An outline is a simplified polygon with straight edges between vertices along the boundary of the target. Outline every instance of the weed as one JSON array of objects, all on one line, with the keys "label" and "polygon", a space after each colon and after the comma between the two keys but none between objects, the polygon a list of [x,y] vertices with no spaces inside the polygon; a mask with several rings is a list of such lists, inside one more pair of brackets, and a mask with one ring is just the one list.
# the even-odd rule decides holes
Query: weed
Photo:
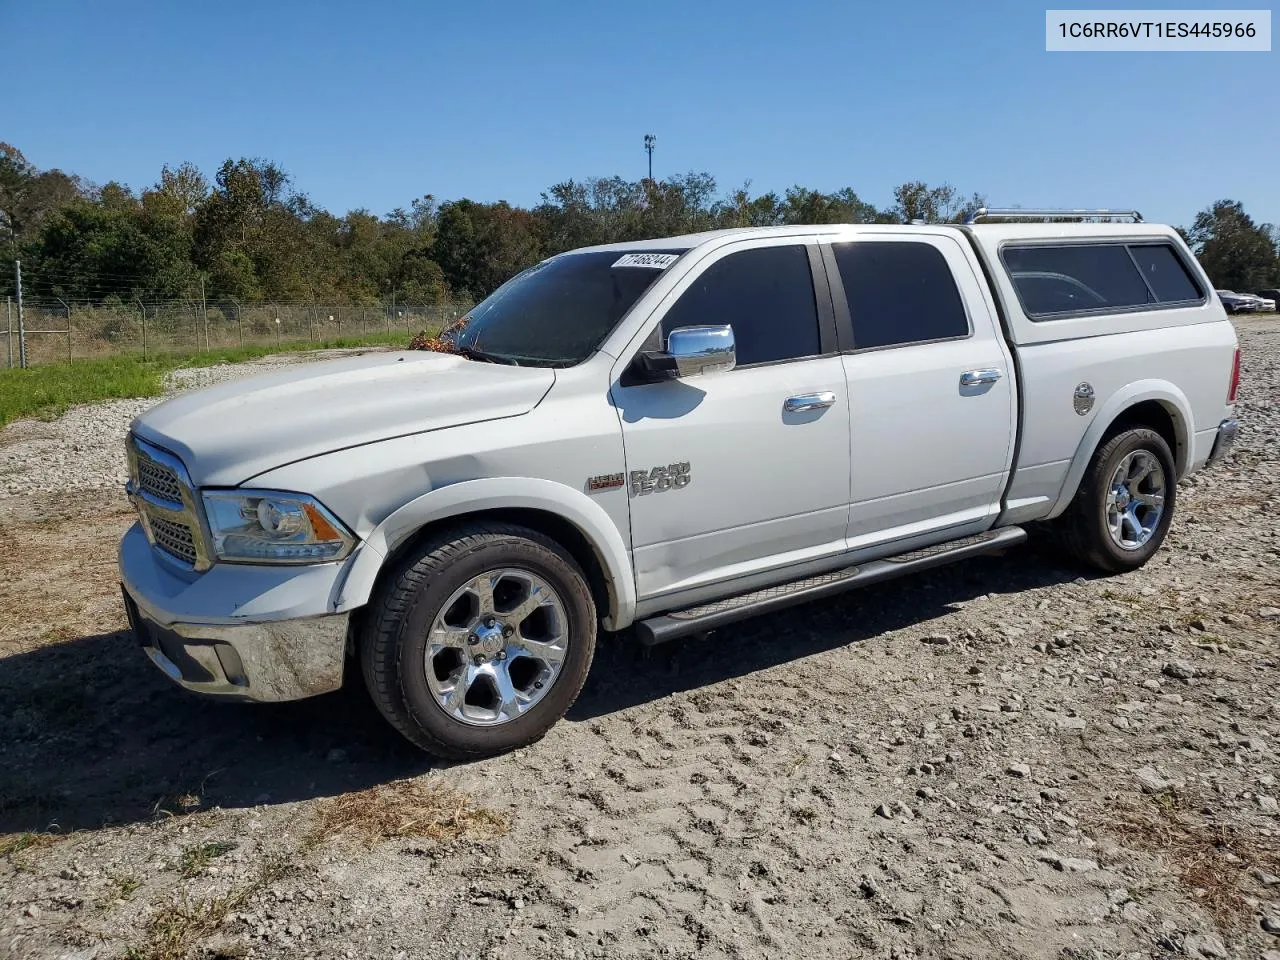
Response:
[{"label": "weed", "polygon": [[107,909],[118,901],[127,901],[132,899],[133,895],[141,886],[141,881],[133,875],[112,873],[107,875],[112,885],[97,899],[97,906],[101,909]]},{"label": "weed", "polygon": [[126,960],[183,960],[198,941],[215,933],[232,913],[238,910],[268,885],[282,878],[288,871],[293,861],[284,857],[275,857],[264,862],[252,880],[221,895],[193,902],[185,891],[177,901],[160,906],[151,916],[144,929],[145,939],[142,943],[131,945],[125,954]]},{"label": "weed", "polygon": [[356,792],[326,802],[321,806],[311,837],[317,842],[340,836],[354,837],[369,845],[392,839],[419,837],[439,841],[452,841],[464,836],[499,835],[510,826],[507,818],[473,804],[469,797],[437,781],[405,780]]},{"label": "weed", "polygon": [[219,841],[213,841],[184,849],[179,859],[179,870],[182,876],[188,878],[200,875],[209,865],[211,861],[235,849],[237,845],[233,842]]},{"label": "weed", "polygon": [[1163,792],[1139,804],[1126,803],[1113,808],[1109,828],[1125,841],[1163,856],[1187,887],[1223,927],[1237,924],[1250,913],[1251,871],[1259,868],[1271,873],[1280,872],[1280,843],[1229,825],[1217,825],[1193,822],[1186,812],[1187,804],[1170,792]]},{"label": "weed", "polygon": [[[261,864],[254,878],[221,895],[194,902],[185,892],[177,901],[163,905],[154,912],[144,928],[145,940],[128,948],[126,960],[182,960],[199,941],[215,933],[232,913],[237,911],[268,886],[285,876],[292,866],[324,842],[339,837],[356,837],[368,843],[407,837],[423,837],[443,842],[469,835],[499,834],[509,828],[507,818],[474,805],[468,796],[438,782],[400,781],[331,800],[322,805],[314,825],[291,854],[274,856]],[[214,857],[227,852],[225,844],[205,844],[182,853],[183,876],[189,876],[188,864],[198,872]]]},{"label": "weed", "polygon": [[16,834],[0,835],[0,857],[6,857],[30,849],[37,849],[50,846],[66,838],[62,835],[49,833],[24,832]]}]

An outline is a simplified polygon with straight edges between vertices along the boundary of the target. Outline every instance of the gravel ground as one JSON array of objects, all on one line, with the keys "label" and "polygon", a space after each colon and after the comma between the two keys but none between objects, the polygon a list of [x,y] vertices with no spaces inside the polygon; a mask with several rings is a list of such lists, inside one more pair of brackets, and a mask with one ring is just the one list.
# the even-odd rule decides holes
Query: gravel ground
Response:
[{"label": "gravel ground", "polygon": [[[1041,543],[744,623],[646,656],[622,641],[601,649],[579,704],[541,743],[504,757],[462,766],[432,765],[387,730],[357,688],[305,703],[255,707],[208,703],[169,686],[123,636],[110,554],[129,517],[117,494],[102,500],[66,492],[86,463],[98,464],[114,485],[119,434],[138,405],[104,404],[45,425],[16,425],[1,433],[0,475],[28,490],[38,476],[63,493],[0,501],[0,833],[53,830],[55,836],[10,840],[0,863],[0,956],[47,958],[219,956],[356,958],[681,957],[1280,957],[1280,561],[1280,323],[1239,320],[1244,355],[1240,444],[1230,460],[1180,487],[1177,519],[1164,548],[1142,572],[1104,579],[1082,574]],[[410,814],[377,812],[391,782],[405,780],[452,798],[426,838]],[[372,832],[366,841],[329,829],[339,809]],[[75,437],[84,446],[55,469],[44,452]],[[451,790],[472,797],[474,818]]]}]

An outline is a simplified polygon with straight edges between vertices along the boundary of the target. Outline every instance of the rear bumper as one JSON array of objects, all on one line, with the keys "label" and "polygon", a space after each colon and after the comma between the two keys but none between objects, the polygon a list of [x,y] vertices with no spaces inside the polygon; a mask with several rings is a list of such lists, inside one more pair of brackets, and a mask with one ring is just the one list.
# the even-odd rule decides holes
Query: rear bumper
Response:
[{"label": "rear bumper", "polygon": [[1238,421],[1233,417],[1224,421],[1219,425],[1217,435],[1207,463],[1212,464],[1223,458],[1229,451],[1234,444],[1238,435],[1239,429]]},{"label": "rear bumper", "polygon": [[233,700],[273,702],[299,699],[335,690],[342,685],[350,614],[332,612],[329,603],[342,574],[342,564],[274,568],[218,565],[192,581],[174,574],[155,554],[136,524],[126,535],[120,548],[120,568],[124,603],[134,637],[152,662],[175,683],[194,692]]}]

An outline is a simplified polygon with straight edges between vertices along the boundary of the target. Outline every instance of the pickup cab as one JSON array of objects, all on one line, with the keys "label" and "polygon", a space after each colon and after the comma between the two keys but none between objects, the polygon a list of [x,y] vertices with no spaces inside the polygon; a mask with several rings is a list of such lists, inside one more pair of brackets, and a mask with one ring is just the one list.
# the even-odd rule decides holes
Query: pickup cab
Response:
[{"label": "pickup cab", "polygon": [[1175,516],[1178,481],[1226,453],[1236,434],[1237,338],[1207,278],[1175,231],[1131,215],[1018,222],[1022,211],[1001,211],[964,225],[843,225],[739,229],[581,249],[552,257],[512,278],[439,338],[440,351],[375,352],[182,394],[140,415],[129,432],[130,493],[140,518],[122,539],[119,561],[129,622],[145,652],[166,675],[191,691],[254,702],[325,694],[360,673],[379,710],[413,744],[447,758],[479,757],[532,743],[563,715],[583,687],[598,638],[627,633],[648,644],[707,631],[767,610],[1020,544],[1033,524],[1050,528],[1079,561],[1111,574],[1140,568],[1160,546]]}]

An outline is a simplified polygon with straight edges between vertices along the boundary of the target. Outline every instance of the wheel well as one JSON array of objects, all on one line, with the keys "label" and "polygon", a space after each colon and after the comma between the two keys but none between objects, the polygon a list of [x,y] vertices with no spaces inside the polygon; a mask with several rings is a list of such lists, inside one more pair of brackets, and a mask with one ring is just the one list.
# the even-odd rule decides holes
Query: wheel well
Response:
[{"label": "wheel well", "polygon": [[604,565],[588,539],[573,523],[551,512],[517,507],[467,512],[427,523],[394,549],[383,562],[370,597],[377,595],[387,577],[398,568],[402,560],[426,539],[459,524],[479,520],[488,520],[522,526],[543,534],[556,542],[570,554],[583,570],[597,608],[602,616],[614,610],[613,595]]},{"label": "wheel well", "polygon": [[1113,437],[1126,430],[1143,427],[1154,430],[1165,440],[1174,456],[1175,465],[1183,463],[1184,445],[1180,437],[1174,414],[1159,400],[1148,400],[1128,408],[1119,414],[1109,427],[1099,442],[1099,448]]}]

